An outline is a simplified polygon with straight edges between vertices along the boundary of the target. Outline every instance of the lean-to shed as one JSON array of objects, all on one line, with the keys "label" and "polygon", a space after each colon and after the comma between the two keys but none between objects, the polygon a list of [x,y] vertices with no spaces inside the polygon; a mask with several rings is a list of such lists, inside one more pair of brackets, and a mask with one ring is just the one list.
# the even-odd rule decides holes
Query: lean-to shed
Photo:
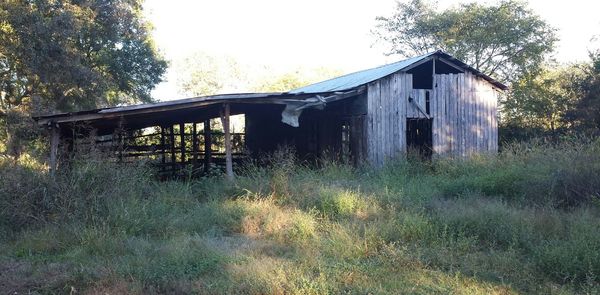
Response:
[{"label": "lean-to shed", "polygon": [[[496,152],[498,148],[497,113],[497,97],[506,86],[440,50],[431,53],[375,68],[357,72],[282,93],[225,94],[141,105],[108,108],[72,113],[57,114],[35,117],[39,124],[52,130],[52,159],[56,159],[60,151],[77,151],[78,138],[95,137],[94,142],[119,160],[147,158],[156,163],[164,173],[175,174],[176,170],[189,165],[200,171],[208,171],[211,166],[227,162],[230,171],[232,162],[250,157],[258,158],[282,145],[291,145],[302,159],[314,159],[324,154],[379,166],[394,158],[403,157],[409,149],[415,149],[425,155],[449,155],[466,157],[476,153]],[[230,115],[243,115],[244,128],[235,132],[229,130]],[[56,166],[56,160],[51,160],[52,167]]]}]

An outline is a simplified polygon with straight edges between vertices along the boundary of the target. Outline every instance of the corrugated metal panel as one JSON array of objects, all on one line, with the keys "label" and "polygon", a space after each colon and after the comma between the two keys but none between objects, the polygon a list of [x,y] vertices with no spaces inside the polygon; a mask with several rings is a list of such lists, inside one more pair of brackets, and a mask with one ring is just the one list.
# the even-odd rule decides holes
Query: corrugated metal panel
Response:
[{"label": "corrugated metal panel", "polygon": [[508,87],[492,78],[482,73],[478,70],[442,51],[438,51],[432,52],[419,56],[378,67],[357,72],[313,84],[289,91],[290,94],[311,93],[322,93],[347,90],[372,82],[402,70],[424,59],[434,55],[440,57],[445,58],[451,62],[464,69],[472,72],[477,76],[481,77],[500,89],[507,91]]},{"label": "corrugated metal panel", "polygon": [[370,69],[365,70],[349,74],[335,78],[299,88],[289,91],[289,93],[319,93],[346,90],[360,86],[379,79],[399,71],[415,63],[436,53],[436,52],[426,54],[401,61]]}]

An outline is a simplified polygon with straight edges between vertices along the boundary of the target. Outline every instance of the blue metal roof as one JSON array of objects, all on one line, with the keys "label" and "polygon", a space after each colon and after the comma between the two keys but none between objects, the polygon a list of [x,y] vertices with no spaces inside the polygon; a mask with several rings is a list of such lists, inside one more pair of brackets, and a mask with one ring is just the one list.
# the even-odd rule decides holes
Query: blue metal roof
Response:
[{"label": "blue metal roof", "polygon": [[476,75],[481,77],[499,88],[504,90],[508,89],[505,85],[482,73],[476,69],[470,66],[442,51],[438,51],[432,52],[419,56],[393,63],[370,69],[360,71],[324,81],[309,85],[289,91],[290,94],[313,93],[321,93],[348,90],[372,82],[402,70],[422,60],[434,55],[443,57],[451,61],[461,67],[472,72]]},{"label": "blue metal roof", "polygon": [[415,63],[436,53],[437,52],[433,52],[397,62],[370,69],[360,71],[324,81],[309,85],[289,91],[289,93],[295,94],[304,93],[317,93],[339,91],[348,90],[382,78],[399,71]]}]

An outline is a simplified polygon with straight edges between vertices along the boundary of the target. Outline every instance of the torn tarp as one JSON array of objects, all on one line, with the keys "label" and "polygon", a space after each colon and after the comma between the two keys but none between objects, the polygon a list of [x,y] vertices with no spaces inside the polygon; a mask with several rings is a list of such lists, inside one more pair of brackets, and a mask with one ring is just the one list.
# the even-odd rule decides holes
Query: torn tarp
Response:
[{"label": "torn tarp", "polygon": [[292,102],[287,102],[285,108],[282,113],[282,122],[291,126],[295,127],[299,127],[299,118],[303,110],[307,108],[311,108],[324,109],[327,103],[330,103],[339,100],[358,95],[365,91],[365,86],[360,87],[346,92],[336,92],[329,95],[325,97],[320,95],[307,99],[301,102],[296,101]]},{"label": "torn tarp", "polygon": [[299,127],[299,118],[303,110],[307,108],[312,107],[319,109],[324,109],[326,102],[326,98],[318,95],[314,98],[308,99],[304,102],[299,103],[297,102],[293,102],[287,103],[285,108],[282,113],[282,122],[289,125],[293,127]]}]

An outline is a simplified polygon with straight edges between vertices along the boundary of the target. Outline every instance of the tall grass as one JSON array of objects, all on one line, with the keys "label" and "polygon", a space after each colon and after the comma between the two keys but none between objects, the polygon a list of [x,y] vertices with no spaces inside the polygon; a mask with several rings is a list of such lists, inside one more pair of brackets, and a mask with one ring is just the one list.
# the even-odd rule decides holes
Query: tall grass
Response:
[{"label": "tall grass", "polygon": [[382,169],[356,168],[333,162],[324,162],[317,169],[298,164],[291,151],[280,150],[263,163],[244,167],[233,183],[218,176],[191,180],[158,182],[144,165],[120,166],[92,156],[78,159],[53,178],[35,161],[17,163],[7,160],[0,160],[0,284],[13,292],[64,293],[72,290],[96,293],[239,293],[251,294],[430,293],[508,294],[513,293],[600,293],[600,141],[581,141],[553,145],[535,143],[512,145],[496,156],[482,156],[470,159],[436,159],[430,162],[411,160],[392,163]]}]

